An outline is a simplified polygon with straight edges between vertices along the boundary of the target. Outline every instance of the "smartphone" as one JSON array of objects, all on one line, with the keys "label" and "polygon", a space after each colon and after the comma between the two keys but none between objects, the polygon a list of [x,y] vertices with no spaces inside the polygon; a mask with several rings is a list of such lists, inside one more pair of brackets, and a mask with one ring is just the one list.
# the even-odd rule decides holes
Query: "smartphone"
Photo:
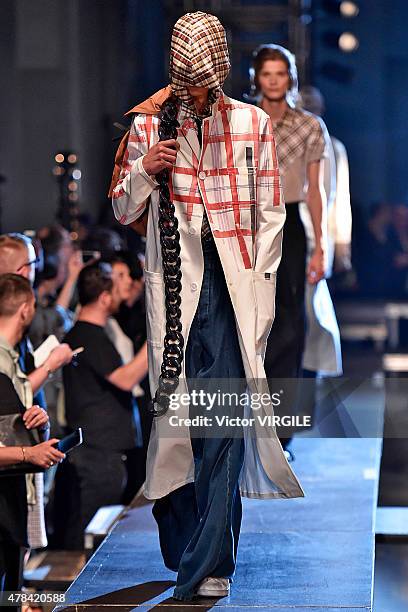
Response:
[{"label": "smartphone", "polygon": [[69,453],[72,449],[82,444],[83,441],[82,428],[78,428],[72,433],[68,435],[58,442],[55,446],[59,451],[65,454]]}]

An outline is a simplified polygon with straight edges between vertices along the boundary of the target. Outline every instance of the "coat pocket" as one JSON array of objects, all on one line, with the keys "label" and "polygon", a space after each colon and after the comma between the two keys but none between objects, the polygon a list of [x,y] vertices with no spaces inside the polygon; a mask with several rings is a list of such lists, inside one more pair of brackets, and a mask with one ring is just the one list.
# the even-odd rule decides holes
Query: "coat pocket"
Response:
[{"label": "coat pocket", "polygon": [[163,277],[161,272],[151,272],[145,269],[145,285],[146,307],[147,329],[147,340],[153,347],[160,348],[163,346],[165,327],[165,310],[164,287]]},{"label": "coat pocket", "polygon": [[256,353],[260,355],[264,360],[267,340],[273,324],[275,313],[276,273],[266,273],[253,271],[253,281],[256,305]]}]

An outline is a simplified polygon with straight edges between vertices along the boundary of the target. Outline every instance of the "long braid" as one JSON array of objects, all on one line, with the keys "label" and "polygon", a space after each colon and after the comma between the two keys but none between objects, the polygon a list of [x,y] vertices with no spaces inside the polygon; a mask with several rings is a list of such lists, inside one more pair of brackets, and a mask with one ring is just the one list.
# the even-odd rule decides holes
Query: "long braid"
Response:
[{"label": "long braid", "polygon": [[[180,235],[178,229],[178,220],[175,214],[175,208],[173,203],[170,199],[169,180],[169,171],[165,169],[155,176],[159,184],[159,224],[165,294],[166,328],[164,343],[163,357],[158,387],[150,405],[150,411],[156,416],[163,416],[169,408],[170,395],[177,389],[182,368],[184,340],[182,333],[181,312],[181,282]],[[179,124],[177,120],[178,104],[176,97],[172,96],[164,104],[159,115],[159,141],[177,138],[177,128]]]}]

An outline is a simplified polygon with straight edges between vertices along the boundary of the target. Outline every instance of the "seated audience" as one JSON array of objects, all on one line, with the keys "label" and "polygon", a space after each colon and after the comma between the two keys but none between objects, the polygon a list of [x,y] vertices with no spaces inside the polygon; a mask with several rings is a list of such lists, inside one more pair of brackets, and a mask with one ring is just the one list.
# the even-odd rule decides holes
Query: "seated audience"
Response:
[{"label": "seated audience", "polygon": [[[35,309],[35,298],[30,283],[27,279],[15,274],[2,274],[0,280],[0,415],[22,414],[26,429],[37,429],[39,438],[44,441],[32,447],[0,447],[0,467],[27,462],[46,468],[63,459],[64,455],[54,448],[57,439],[48,440],[49,428],[47,413],[40,406],[33,406],[33,394],[29,379],[19,367],[18,356],[15,347],[21,340],[34,315]],[[34,507],[40,501],[36,493],[37,482],[31,476],[17,475],[0,478],[0,590],[20,590],[22,582],[22,566],[24,549],[32,545],[35,538],[31,537],[28,528],[28,516],[34,512]],[[43,513],[41,507],[37,520],[43,523]]]},{"label": "seated audience", "polygon": [[119,254],[129,267],[130,275],[132,281],[130,289],[129,296],[125,300],[121,302],[119,309],[115,316],[121,327],[128,337],[132,340],[135,353],[143,345],[147,338],[146,325],[146,317],[144,293],[144,283],[143,268],[137,255],[127,252]]},{"label": "seated audience", "polygon": [[402,288],[401,297],[406,296],[408,287],[407,286],[408,252],[408,206],[404,204],[397,204],[392,207],[391,224],[390,239],[397,247],[397,252],[394,257],[392,266],[401,272]]},{"label": "seated audience", "polygon": [[79,354],[75,362],[65,367],[63,371],[65,394],[66,418],[70,431],[82,426],[85,442],[68,460],[74,468],[78,484],[78,489],[66,531],[65,544],[67,548],[83,548],[83,532],[100,506],[120,503],[126,483],[127,476],[124,461],[124,452],[136,447],[138,435],[133,417],[134,413],[133,387],[145,376],[147,369],[147,350],[145,345],[129,363],[123,364],[121,357],[105,331],[109,317],[118,309],[120,298],[112,279],[112,269],[109,264],[99,263],[83,268],[78,279],[78,294],[81,308],[76,323],[65,339],[72,349],[83,347],[84,351]]},{"label": "seated audience", "polygon": [[117,232],[106,227],[96,226],[84,241],[82,245],[83,250],[94,251],[100,252],[102,259],[106,260],[111,258],[118,252],[123,250],[123,241]]},{"label": "seated audience", "polygon": [[[106,332],[120,354],[124,364],[129,363],[134,357],[146,341],[145,324],[145,313],[138,310],[136,300],[141,297],[143,290],[143,284],[140,279],[135,281],[132,277],[129,264],[130,254],[122,252],[109,261],[112,267],[112,279],[120,301],[120,307],[114,318],[109,316]],[[150,434],[151,420],[147,411],[146,401],[150,400],[150,394],[146,397],[147,370],[144,379],[132,389],[132,393],[136,400],[139,408],[138,414],[142,435],[138,447],[130,450],[126,454],[126,464],[128,476],[127,484],[123,497],[123,503],[129,504],[145,480],[147,447]],[[133,314],[132,319],[135,323],[130,333],[135,332],[132,338],[120,324],[118,316],[123,305],[127,308],[129,315]]]},{"label": "seated audience", "polygon": [[[28,279],[33,285],[35,277],[35,270],[36,256],[30,240],[22,235],[16,236],[2,235],[0,238],[0,274],[10,273],[14,273]],[[28,340],[27,336],[24,336],[19,344],[20,364],[22,368],[28,375],[34,395],[36,395],[52,373],[72,360],[72,352],[67,344],[63,344],[53,350],[46,361],[39,368],[35,368],[31,348],[31,344]],[[43,398],[37,398],[35,402],[45,407],[45,402]]]},{"label": "seated audience", "polygon": [[399,298],[404,296],[406,271],[404,262],[406,258],[399,236],[395,229],[395,221],[393,226],[393,217],[396,213],[390,205],[383,203],[371,205],[368,221],[354,244],[353,257],[357,271],[359,288],[362,294],[367,297],[386,298]]},{"label": "seated audience", "polygon": [[[35,367],[31,344],[26,333],[20,340],[16,349],[19,359],[19,367],[26,376],[33,396],[31,403],[46,408],[45,396],[42,388],[45,382],[62,366],[71,361],[73,354],[68,344],[62,344],[53,350],[41,366]],[[35,267],[37,259],[31,240],[26,236],[19,234],[0,236],[0,274],[14,273],[28,280],[32,286],[35,279]],[[35,474],[27,478],[30,482],[28,499],[29,505],[28,532],[30,547],[34,549],[45,547],[47,543],[47,539],[45,526],[43,494],[44,488],[44,478],[42,474]]]},{"label": "seated audience", "polygon": [[37,275],[35,284],[37,300],[36,314],[29,332],[29,337],[35,349],[52,334],[60,341],[73,325],[74,313],[69,309],[78,276],[83,266],[81,252],[75,250],[68,260],[68,271],[65,283],[59,287],[59,283],[61,262],[58,256],[45,254],[43,269]]},{"label": "seated audience", "polygon": [[37,232],[37,236],[40,240],[44,254],[48,256],[53,255],[57,256],[60,263],[58,270],[59,274],[57,280],[57,286],[61,286],[65,283],[68,271],[68,262],[74,251],[74,247],[69,233],[65,228],[58,224],[53,224],[42,228]]}]

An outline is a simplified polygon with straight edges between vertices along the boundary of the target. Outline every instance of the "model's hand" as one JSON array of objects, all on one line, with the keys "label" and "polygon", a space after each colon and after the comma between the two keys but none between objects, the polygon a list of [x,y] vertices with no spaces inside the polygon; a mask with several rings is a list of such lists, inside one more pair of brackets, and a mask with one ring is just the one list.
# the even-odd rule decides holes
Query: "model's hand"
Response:
[{"label": "model's hand", "polygon": [[175,165],[177,153],[180,144],[174,139],[169,139],[171,140],[162,141],[151,147],[145,156],[142,161],[143,167],[148,175],[155,175],[165,169],[170,168]]},{"label": "model's hand", "polygon": [[36,428],[43,428],[49,424],[49,418],[47,412],[39,406],[35,405],[27,409],[22,417],[26,428],[30,430]]},{"label": "model's hand", "polygon": [[68,344],[62,342],[59,346],[52,350],[44,365],[45,365],[53,372],[63,366],[71,362],[73,356],[73,352]]},{"label": "model's hand", "polygon": [[24,447],[27,462],[34,464],[47,469],[56,463],[58,463],[65,459],[65,455],[56,449],[54,445],[60,440],[56,439],[52,439],[48,441],[31,447]]},{"label": "model's hand", "polygon": [[314,250],[309,262],[307,272],[307,281],[311,284],[316,284],[324,277],[325,269],[325,255],[323,249],[319,248]]}]

